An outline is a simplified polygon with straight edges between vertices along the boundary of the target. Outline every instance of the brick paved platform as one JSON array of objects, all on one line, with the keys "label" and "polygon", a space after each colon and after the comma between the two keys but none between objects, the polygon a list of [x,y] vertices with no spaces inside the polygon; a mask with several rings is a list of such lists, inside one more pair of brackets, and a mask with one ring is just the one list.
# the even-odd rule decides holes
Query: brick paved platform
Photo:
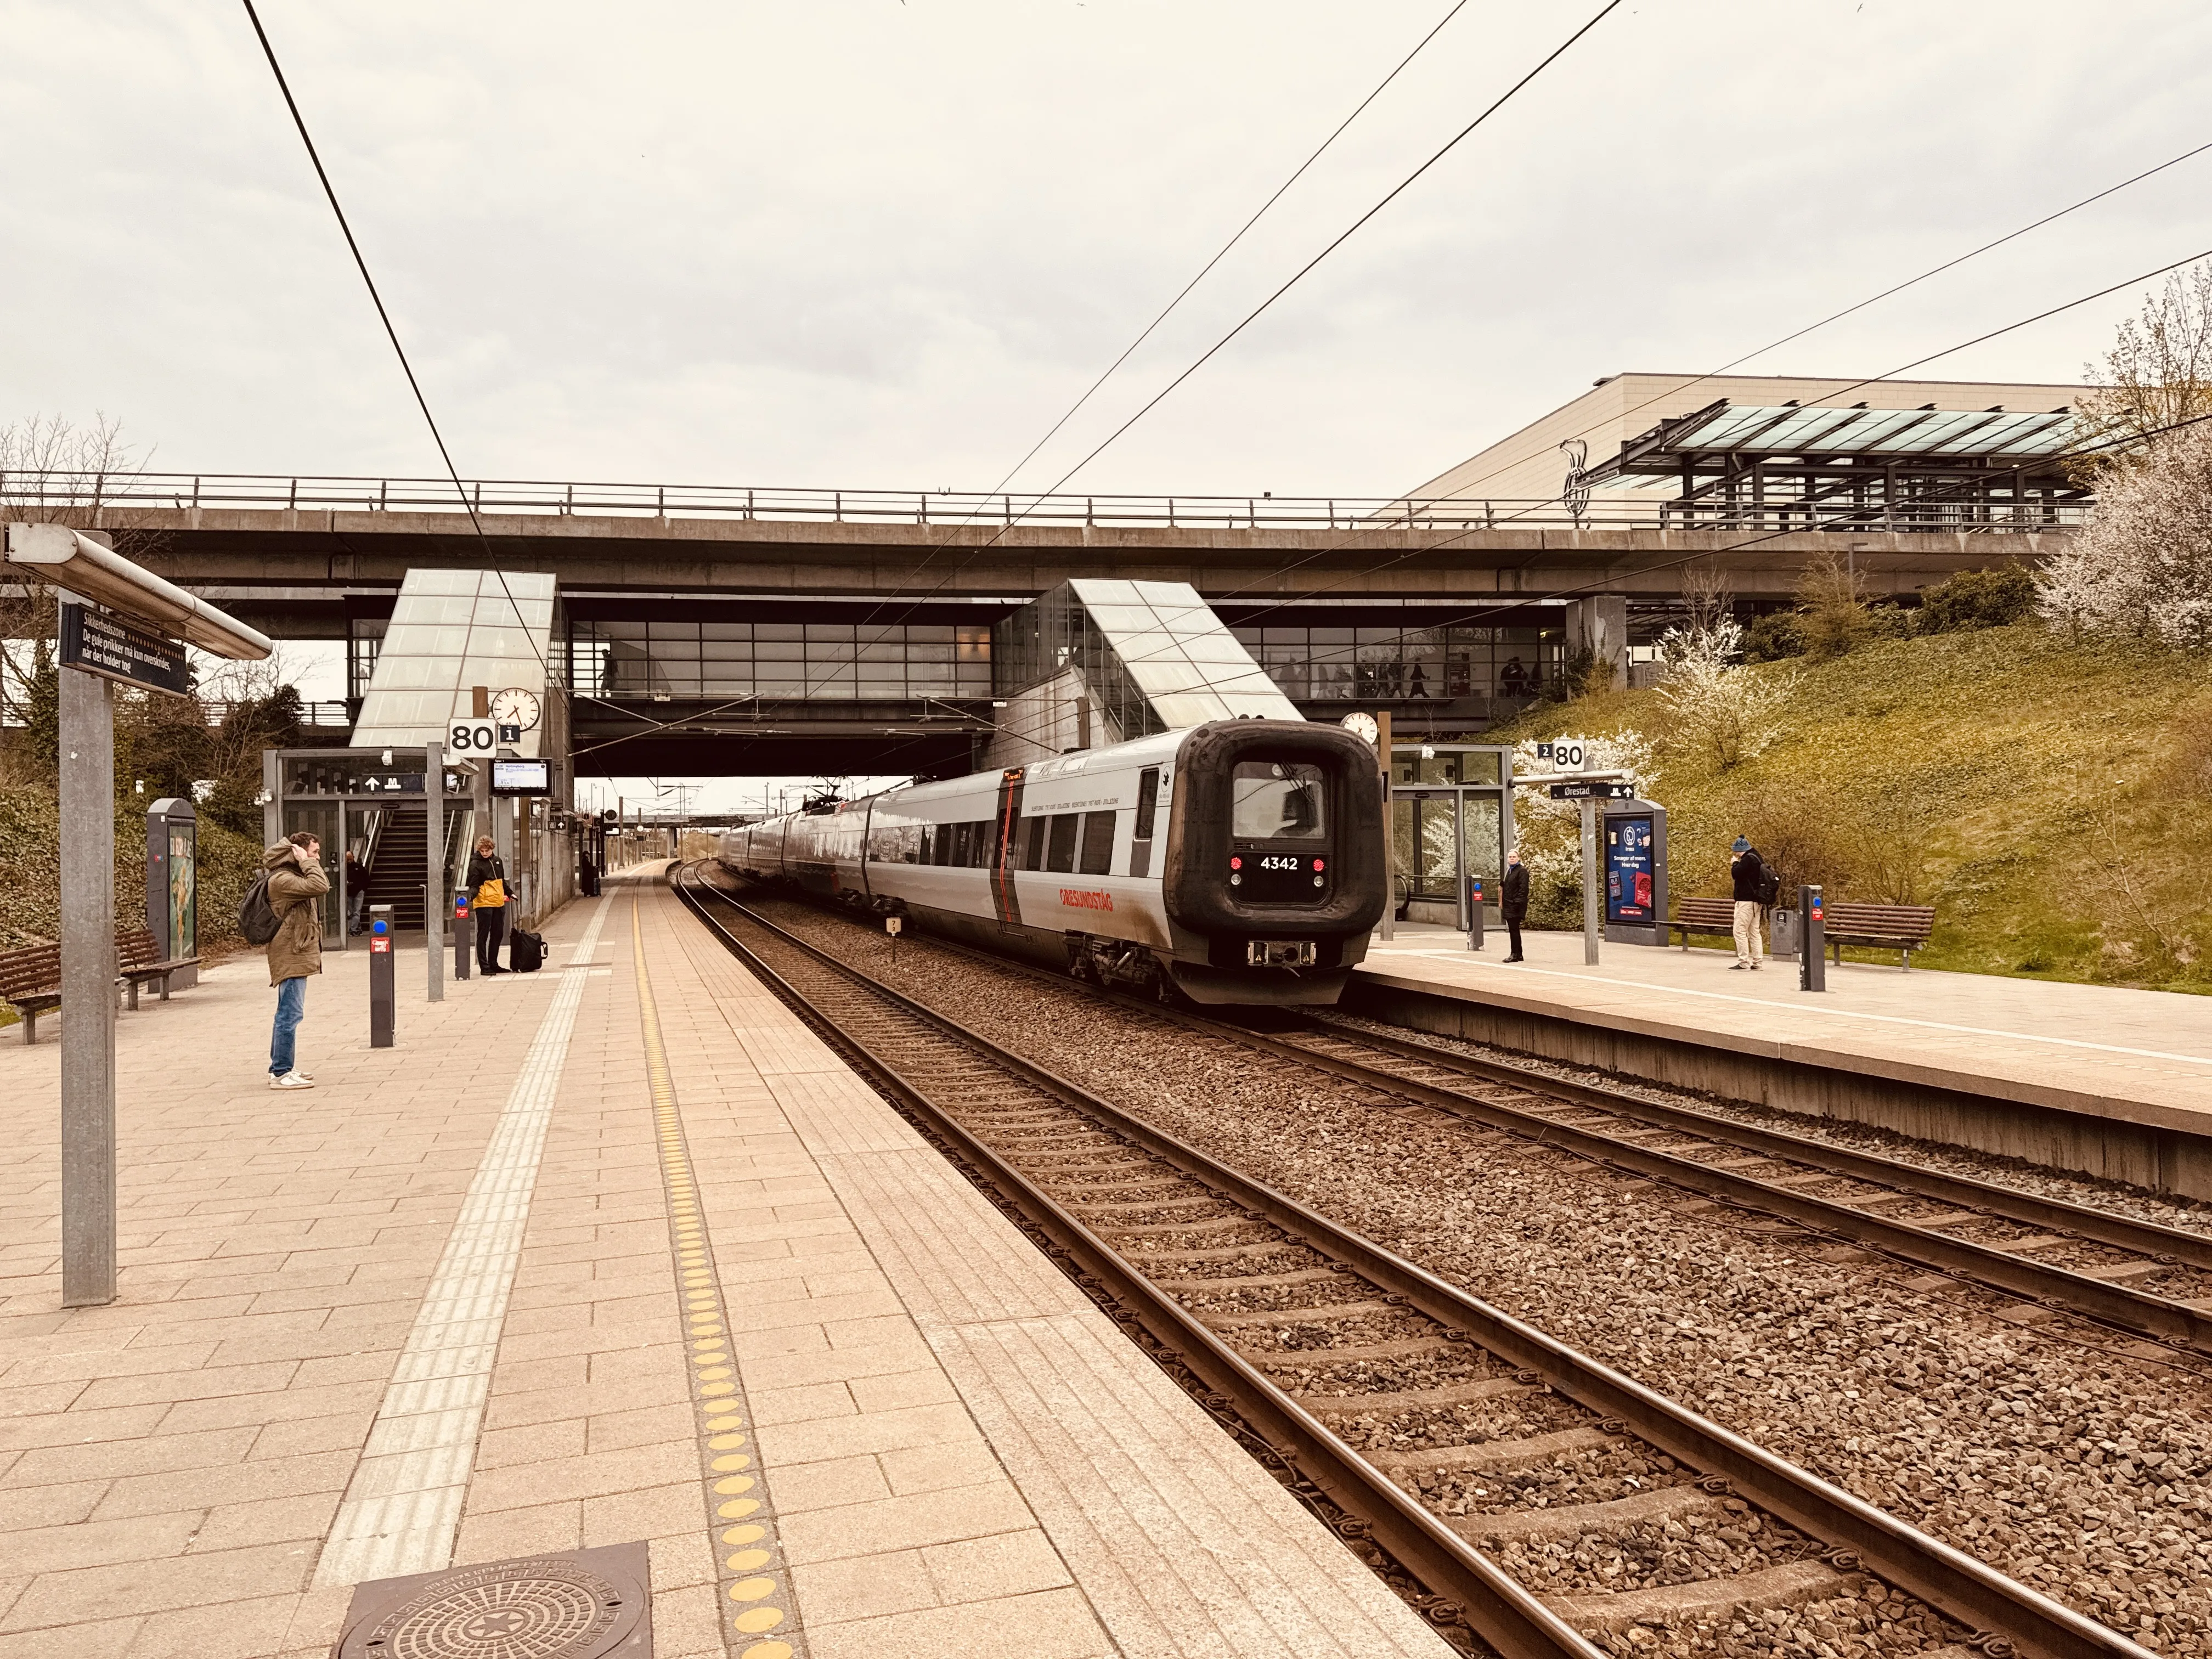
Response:
[{"label": "brick paved platform", "polygon": [[196,989],[120,1018],[121,1299],[105,1310],[58,1308],[56,1043],[0,1043],[0,1123],[17,1152],[0,1178],[0,1659],[220,1659],[326,1655],[359,1580],[559,1548],[649,1540],[659,1656],[861,1656],[1431,1655],[1449,1651],[718,945],[658,885],[641,881],[571,906],[550,925],[547,972],[452,986],[442,1005],[423,1003],[420,955],[401,956],[399,1047],[368,1049],[364,952],[334,957],[311,987],[301,1057],[320,1086],[293,1095],[264,1086],[270,992],[256,958],[215,968]]},{"label": "brick paved platform", "polygon": [[1395,940],[1372,944],[1346,1005],[1405,1023],[1819,1115],[1857,1118],[1912,1133],[2200,1196],[2212,1196],[2212,998],[1859,963],[1828,963],[1825,994],[1800,992],[1796,963],[1768,960],[1759,972],[1732,971],[1733,951],[1604,945],[1601,966],[1584,966],[1580,933],[1525,933],[1526,963],[1506,965],[1502,929],[1474,954],[1452,930],[1400,924]]}]

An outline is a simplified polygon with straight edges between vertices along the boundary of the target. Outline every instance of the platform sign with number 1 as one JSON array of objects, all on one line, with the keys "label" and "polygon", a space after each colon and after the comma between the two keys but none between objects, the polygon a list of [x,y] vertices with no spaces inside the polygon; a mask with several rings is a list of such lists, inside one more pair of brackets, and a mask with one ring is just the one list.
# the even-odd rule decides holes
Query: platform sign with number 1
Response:
[{"label": "platform sign with number 1", "polygon": [[489,719],[450,721],[447,737],[448,751],[459,758],[491,757],[498,746],[499,734],[495,723]]}]

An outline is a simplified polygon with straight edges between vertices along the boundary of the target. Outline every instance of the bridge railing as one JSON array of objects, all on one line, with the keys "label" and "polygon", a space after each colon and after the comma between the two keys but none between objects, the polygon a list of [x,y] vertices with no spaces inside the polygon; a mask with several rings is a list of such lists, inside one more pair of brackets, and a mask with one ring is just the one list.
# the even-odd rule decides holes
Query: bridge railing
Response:
[{"label": "bridge railing", "polygon": [[111,507],[417,513],[477,511],[478,514],[809,520],[993,529],[1020,526],[1159,528],[1475,531],[1512,528],[1978,532],[2037,531],[2079,524],[2082,504],[1926,498],[1851,511],[1835,503],[1686,506],[1660,495],[1595,495],[1577,509],[1563,500],[1455,497],[1430,499],[1239,495],[1077,495],[646,484],[490,479],[465,481],[466,507],[449,479],[137,472],[125,475],[21,471],[0,475],[0,512]]}]

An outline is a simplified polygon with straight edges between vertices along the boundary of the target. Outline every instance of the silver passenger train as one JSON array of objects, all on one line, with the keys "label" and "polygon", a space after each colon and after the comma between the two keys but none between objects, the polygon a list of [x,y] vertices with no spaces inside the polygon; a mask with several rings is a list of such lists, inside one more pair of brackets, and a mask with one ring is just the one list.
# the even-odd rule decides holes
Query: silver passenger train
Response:
[{"label": "silver passenger train", "polygon": [[1326,1004],[1336,1001],[1386,902],[1380,794],[1373,749],[1339,726],[1246,718],[1207,724],[995,772],[907,786],[823,811],[773,817],[724,836],[719,861],[748,878],[792,884],[819,898],[910,920],[917,928],[1069,971],[1079,978],[1212,1004]]}]

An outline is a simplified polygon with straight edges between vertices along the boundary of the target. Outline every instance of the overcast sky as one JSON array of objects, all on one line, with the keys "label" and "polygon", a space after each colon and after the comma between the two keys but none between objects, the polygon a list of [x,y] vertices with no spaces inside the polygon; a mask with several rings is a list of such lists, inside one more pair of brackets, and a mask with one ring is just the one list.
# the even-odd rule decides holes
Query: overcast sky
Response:
[{"label": "overcast sky", "polygon": [[[465,476],[858,487],[989,489],[1226,236],[1448,9],[1449,0],[1163,0],[760,3],[264,0],[263,15]],[[1411,486],[1617,370],[1701,370],[2212,137],[2212,6],[2003,0],[1641,0],[1624,6],[1073,483],[1093,490],[1387,495]],[[0,422],[36,412],[118,416],[162,470],[427,475],[437,462],[238,5],[214,0],[1,0]],[[1595,9],[1596,0],[1474,0],[1015,487],[1048,483]],[[2212,244],[2212,154],[1751,366],[1798,374],[1869,375]],[[2124,294],[1929,367],[1942,378],[2075,380],[2137,297]]]}]

